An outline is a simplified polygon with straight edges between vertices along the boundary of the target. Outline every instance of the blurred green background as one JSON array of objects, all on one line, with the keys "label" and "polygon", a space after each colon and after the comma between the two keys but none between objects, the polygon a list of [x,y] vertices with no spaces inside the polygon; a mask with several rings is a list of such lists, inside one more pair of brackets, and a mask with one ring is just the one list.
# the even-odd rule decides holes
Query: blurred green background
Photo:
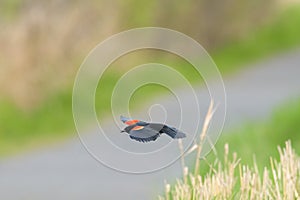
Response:
[{"label": "blurred green background", "polygon": [[[100,1],[58,0],[49,1],[27,0],[1,0],[0,5],[0,132],[0,156],[9,155],[41,146],[49,145],[63,139],[75,135],[71,109],[72,87],[76,73],[81,63],[90,50],[101,41],[113,34],[132,28],[148,26],[160,26],[177,30],[189,35],[205,47],[215,61],[223,75],[229,74],[252,62],[271,55],[276,52],[284,51],[300,46],[300,5],[297,1],[269,0],[264,1],[256,0],[251,1],[229,0],[220,1],[216,0],[195,0],[181,1],[177,0],[147,1],[143,0],[113,1],[104,0]],[[104,118],[110,107],[110,97],[114,84],[122,74],[131,67],[141,63],[154,62],[166,64],[178,70],[192,82],[196,82],[199,78],[188,64],[172,55],[163,55],[149,50],[137,55],[128,56],[117,61],[105,72],[105,76],[101,79],[96,97],[98,114],[100,118]],[[162,90],[145,87],[140,96],[152,96]],[[291,121],[300,120],[299,112],[292,115],[293,119],[285,118],[287,124]],[[142,104],[143,98],[136,97],[134,102]]]}]

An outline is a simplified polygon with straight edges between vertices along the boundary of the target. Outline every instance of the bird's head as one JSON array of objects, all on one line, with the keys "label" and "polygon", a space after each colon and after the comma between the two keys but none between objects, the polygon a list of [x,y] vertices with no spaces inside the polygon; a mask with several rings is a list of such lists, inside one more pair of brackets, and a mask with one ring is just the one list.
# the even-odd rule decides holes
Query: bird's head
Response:
[{"label": "bird's head", "polygon": [[128,126],[123,129],[125,130],[121,130],[121,133],[126,132],[127,133],[131,132],[129,131],[135,126],[133,125],[129,126]]}]

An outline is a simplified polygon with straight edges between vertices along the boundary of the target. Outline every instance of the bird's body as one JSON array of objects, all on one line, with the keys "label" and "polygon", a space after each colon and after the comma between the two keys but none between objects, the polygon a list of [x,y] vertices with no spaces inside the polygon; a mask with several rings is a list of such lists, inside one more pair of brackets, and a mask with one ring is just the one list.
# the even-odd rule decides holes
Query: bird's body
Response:
[{"label": "bird's body", "polygon": [[136,140],[140,142],[144,142],[155,141],[160,135],[164,133],[174,139],[183,138],[187,136],[184,133],[173,127],[171,127],[165,124],[155,123],[150,123],[138,120],[134,120],[121,116],[120,118],[122,122],[128,125],[122,132],[126,132],[129,134],[130,138]]}]

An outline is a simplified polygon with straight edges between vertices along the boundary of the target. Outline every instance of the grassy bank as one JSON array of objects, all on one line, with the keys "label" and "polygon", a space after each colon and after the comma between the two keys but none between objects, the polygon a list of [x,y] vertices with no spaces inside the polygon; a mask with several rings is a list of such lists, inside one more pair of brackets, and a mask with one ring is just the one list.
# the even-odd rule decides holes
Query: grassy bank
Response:
[{"label": "grassy bank", "polygon": [[225,143],[229,143],[233,151],[238,152],[242,159],[242,162],[248,163],[253,160],[253,155],[255,155],[260,167],[267,165],[269,163],[268,158],[276,155],[277,149],[276,150],[277,145],[283,146],[285,141],[291,140],[296,151],[300,154],[300,123],[299,125],[300,117],[300,101],[298,102],[289,104],[277,110],[272,118],[266,122],[262,122],[261,124],[248,124],[231,132],[227,135],[223,135],[219,142],[218,146],[222,146]]},{"label": "grassy bank", "polygon": [[214,60],[222,73],[230,72],[230,71],[238,69],[245,64],[267,56],[269,56],[277,52],[280,52],[294,47],[298,47],[300,43],[300,26],[297,24],[300,24],[300,5],[297,4],[284,10],[284,11],[278,14],[272,23],[268,25],[261,29],[252,32],[248,37],[243,40],[234,42],[226,46],[219,51],[212,54]]},{"label": "grassy bank", "polygon": [[[67,137],[75,133],[72,116],[71,105],[71,91],[72,86],[70,85],[58,94],[54,94],[44,101],[45,102],[33,110],[29,111],[24,111],[9,102],[11,101],[4,98],[0,99],[1,118],[0,121],[0,156],[6,155],[52,141]],[[222,48],[215,52],[210,52],[222,73],[227,73],[240,68],[245,64],[270,55],[273,53],[283,51],[300,45],[300,40],[299,36],[300,30],[300,6],[295,6],[280,13],[272,23],[260,30],[256,30],[247,37],[237,41],[233,41]],[[108,71],[105,77],[101,80],[96,97],[97,101],[97,109],[99,117],[104,117],[110,108],[110,99],[113,86],[121,75],[118,71]],[[199,77],[195,76],[192,69],[187,63],[174,59],[169,62],[165,62],[165,64],[173,65],[192,82],[196,82]],[[152,87],[146,87],[138,93],[141,98],[137,98],[136,103],[142,104],[145,98],[163,91],[158,89],[154,92]]]},{"label": "grassy bank", "polygon": [[231,199],[250,200],[254,199],[258,200],[273,199],[299,199],[300,195],[300,189],[299,185],[300,181],[300,157],[293,150],[290,141],[287,141],[285,147],[278,148],[278,154],[281,159],[274,159],[273,157],[269,157],[270,167],[265,167],[261,172],[256,166],[256,162],[254,165],[240,164],[240,160],[236,154],[230,155],[228,144],[225,147],[224,163],[218,160],[210,166],[210,171],[204,175],[185,174],[186,180],[178,180],[173,188],[168,184],[166,184],[165,195],[158,198],[161,200],[165,199],[168,200],[183,200],[190,199],[194,200],[209,199],[218,199],[222,200]]},{"label": "grassy bank", "polygon": [[[174,186],[167,186],[165,199],[186,199],[187,195],[192,195],[197,192],[191,199],[199,199],[204,193],[199,192],[205,190],[209,199],[230,199],[234,197],[238,197],[242,199],[249,199],[251,195],[257,197],[253,199],[265,199],[267,194],[278,200],[279,196],[286,200],[288,194],[295,198],[295,190],[299,193],[299,179],[300,171],[299,167],[300,161],[299,157],[291,151],[290,143],[286,150],[278,152],[278,146],[283,147],[288,139],[292,143],[296,153],[300,155],[300,101],[295,101],[279,108],[269,120],[260,123],[248,124],[227,134],[222,135],[216,146],[216,155],[212,153],[204,160],[201,160],[199,170],[195,173],[186,176],[183,180],[179,180]],[[290,187],[298,187],[293,190],[288,190],[287,185],[291,184],[291,181],[295,181]],[[231,152],[237,152],[233,155],[228,154],[228,145]],[[284,175],[290,176],[296,178],[288,180]],[[268,186],[262,187],[269,180]],[[289,166],[287,170],[281,168]],[[281,177],[274,177],[275,175],[279,176],[281,173]],[[188,168],[194,169],[193,165]],[[278,159],[278,162],[273,161]],[[263,197],[255,196],[262,195]],[[224,185],[222,181],[227,184]],[[293,173],[292,175],[287,173]]]}]

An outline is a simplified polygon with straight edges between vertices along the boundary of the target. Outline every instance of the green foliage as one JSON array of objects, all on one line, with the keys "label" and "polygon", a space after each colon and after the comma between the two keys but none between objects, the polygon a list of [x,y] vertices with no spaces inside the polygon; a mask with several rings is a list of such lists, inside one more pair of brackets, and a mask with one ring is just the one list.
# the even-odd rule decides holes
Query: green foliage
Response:
[{"label": "green foliage", "polygon": [[[26,112],[21,110],[7,100],[0,100],[0,107],[1,111],[0,120],[0,155],[7,154],[27,148],[27,146],[34,146],[41,143],[59,139],[75,133],[74,129],[71,106],[71,88],[66,88],[59,93],[49,97],[44,103],[33,110],[34,111]],[[247,63],[267,55],[276,51],[282,51],[300,44],[300,39],[299,35],[300,31],[300,6],[295,6],[282,13],[280,13],[273,23],[262,29],[255,32],[248,37],[229,44],[217,51],[212,52],[212,56],[222,73],[237,69]],[[120,69],[108,70],[102,80],[100,80],[96,95],[96,106],[99,117],[104,117],[106,113],[110,111],[110,99],[114,85],[120,76]],[[237,143],[236,148],[244,141],[251,141],[259,146],[254,150],[262,152],[256,155],[265,158],[268,146],[264,142],[270,142],[281,137],[274,137],[273,133],[265,127],[260,127],[259,132],[251,126],[247,128],[249,132],[253,130],[253,134],[259,137],[253,137],[248,134],[233,134],[225,137],[233,137],[228,140]],[[171,66],[185,76],[189,81],[194,82],[201,78],[189,64],[175,56],[170,56],[166,58],[155,58],[152,62],[162,63]],[[285,131],[284,137],[296,137],[297,129],[297,112],[292,115],[288,114],[287,119],[291,119],[294,116],[293,126],[287,126],[291,123],[281,118],[276,122],[287,123],[280,128],[277,126],[281,133]],[[145,87],[136,94],[137,99],[132,101],[135,105],[145,102],[145,96],[150,97],[166,90],[156,88],[155,91],[150,87]],[[241,151],[245,151],[245,156],[254,153],[252,149],[247,148],[247,144],[241,146]],[[145,14],[145,18],[151,17],[150,14]],[[274,153],[276,148],[270,146]],[[277,141],[271,144],[279,144]],[[235,144],[230,146],[235,148]],[[267,132],[266,135],[261,133]],[[276,126],[276,123],[272,124]]]},{"label": "green foliage", "polygon": [[219,152],[223,152],[223,147],[225,143],[228,143],[231,148],[231,152],[237,152],[243,163],[252,163],[254,155],[260,168],[269,164],[269,156],[276,157],[277,155],[277,145],[284,146],[284,141],[290,140],[292,143],[297,153],[300,153],[300,101],[297,101],[284,106],[276,110],[273,115],[269,120],[258,123],[247,124],[243,126],[228,133],[224,133],[217,144],[217,148]]},{"label": "green foliage", "polygon": [[300,25],[300,5],[294,5],[296,6],[290,7],[283,12],[279,14],[275,18],[272,23],[258,30],[252,32],[248,37],[241,40],[235,41],[227,45],[223,48],[212,54],[212,56],[219,68],[222,73],[230,72],[237,69],[246,63],[252,62],[259,59],[270,55],[276,52],[281,52],[289,48],[299,47],[300,41]]},{"label": "green foliage", "polygon": [[[300,100],[292,102],[277,109],[269,120],[265,121],[248,124],[222,135],[216,146],[217,155],[212,153],[200,161],[200,169],[199,173],[193,174],[184,173],[182,180],[177,181],[172,188],[168,183],[166,186],[165,197],[160,199],[224,199],[231,199],[237,197],[240,199],[251,199],[249,195],[253,196],[258,195],[255,199],[269,199],[265,196],[273,196],[271,199],[278,199],[283,196],[287,199],[286,196],[294,196],[289,199],[294,199],[295,192],[294,187],[299,194],[299,180],[295,180],[299,177],[299,166],[296,164],[299,162],[300,142]],[[229,151],[235,153],[230,157]],[[292,150],[291,143],[295,151]],[[290,187],[280,187],[288,185]],[[284,150],[281,147],[286,146]],[[278,192],[269,192],[276,190]],[[289,179],[293,177],[296,179]]]},{"label": "green foliage", "polygon": [[49,143],[65,137],[72,132],[74,132],[71,108],[71,94],[67,92],[66,93],[50,98],[42,106],[37,108],[34,112],[27,112],[19,109],[7,101],[1,100],[0,105],[1,112],[0,119],[0,156],[20,151],[22,149],[27,149],[32,147],[41,145],[45,143]]},{"label": "green foliage", "polygon": [[9,20],[15,17],[21,6],[22,2],[23,1],[17,0],[1,0],[0,3],[0,16],[7,20]]},{"label": "green foliage", "polygon": [[269,156],[270,166],[264,168],[262,173],[258,169],[255,160],[253,165],[245,164],[241,164],[238,157],[234,153],[232,158],[229,157],[229,146],[225,144],[223,161],[217,160],[209,166],[211,166],[209,171],[204,174],[206,175],[188,173],[188,170],[185,171],[183,180],[177,180],[173,187],[168,184],[165,185],[165,195],[159,197],[160,200],[167,199],[177,200],[188,199],[198,200],[205,199],[238,199],[242,200],[255,199],[259,200],[272,199],[299,199],[299,194],[300,190],[299,186],[300,180],[300,168],[299,164],[300,160],[299,156],[294,151],[290,141],[287,141],[285,147],[279,147],[278,150],[279,160]]}]

